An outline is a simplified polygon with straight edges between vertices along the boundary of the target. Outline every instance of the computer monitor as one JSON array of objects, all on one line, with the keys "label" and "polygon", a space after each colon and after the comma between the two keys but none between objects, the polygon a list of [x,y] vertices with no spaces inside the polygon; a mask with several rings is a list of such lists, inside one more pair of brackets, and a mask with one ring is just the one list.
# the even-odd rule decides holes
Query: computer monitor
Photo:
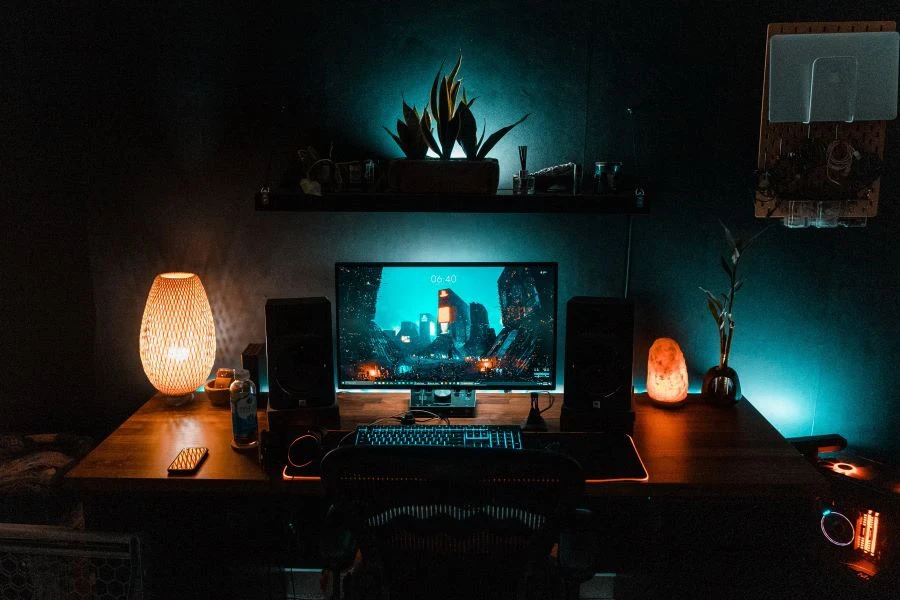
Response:
[{"label": "computer monitor", "polygon": [[336,263],[338,387],[346,389],[411,389],[411,407],[456,416],[474,416],[475,390],[549,390],[555,388],[557,288],[557,265],[553,263]]}]

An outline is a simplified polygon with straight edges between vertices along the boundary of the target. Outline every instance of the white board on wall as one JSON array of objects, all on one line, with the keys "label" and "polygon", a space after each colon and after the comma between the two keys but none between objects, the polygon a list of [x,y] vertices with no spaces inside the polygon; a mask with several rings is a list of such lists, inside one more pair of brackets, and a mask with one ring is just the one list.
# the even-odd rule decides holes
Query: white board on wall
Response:
[{"label": "white board on wall", "polygon": [[849,122],[868,120],[891,120],[897,117],[898,85],[898,58],[900,54],[900,33],[894,32],[865,32],[773,35],[770,40],[769,54],[770,58],[768,120],[773,123],[804,123],[830,121]]}]

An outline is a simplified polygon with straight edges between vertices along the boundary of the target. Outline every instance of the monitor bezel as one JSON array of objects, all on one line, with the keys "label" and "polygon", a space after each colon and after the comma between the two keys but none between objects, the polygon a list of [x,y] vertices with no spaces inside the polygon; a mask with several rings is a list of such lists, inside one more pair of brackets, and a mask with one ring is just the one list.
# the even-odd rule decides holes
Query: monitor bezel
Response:
[{"label": "monitor bezel", "polygon": [[[365,262],[336,262],[334,272],[335,308],[335,344],[336,354],[335,359],[337,388],[348,390],[387,390],[410,389],[448,389],[491,391],[530,390],[552,390],[556,389],[558,332],[559,282],[559,266],[557,262],[543,261],[530,262],[526,261],[504,262],[499,261],[479,262],[464,261],[440,262],[421,261],[417,262]],[[554,299],[552,329],[553,338],[550,376],[546,384],[531,382],[518,382],[514,385],[505,387],[461,382],[456,382],[451,385],[434,385],[430,384],[412,385],[401,383],[385,383],[377,385],[357,384],[349,384],[342,380],[340,320],[341,300],[338,291],[338,272],[341,267],[379,267],[429,267],[442,268],[465,267],[519,267],[523,266],[539,268],[543,267],[552,268],[554,276]]]}]

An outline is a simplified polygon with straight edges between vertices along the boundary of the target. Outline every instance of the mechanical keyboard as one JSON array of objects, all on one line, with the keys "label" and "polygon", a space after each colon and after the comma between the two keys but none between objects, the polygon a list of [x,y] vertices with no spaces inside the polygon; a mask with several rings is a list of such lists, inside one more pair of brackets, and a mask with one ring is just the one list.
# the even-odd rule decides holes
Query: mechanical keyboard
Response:
[{"label": "mechanical keyboard", "polygon": [[447,447],[493,448],[522,449],[522,440],[520,427],[512,425],[365,425],[357,427],[355,438],[355,445],[388,446],[424,446]]}]

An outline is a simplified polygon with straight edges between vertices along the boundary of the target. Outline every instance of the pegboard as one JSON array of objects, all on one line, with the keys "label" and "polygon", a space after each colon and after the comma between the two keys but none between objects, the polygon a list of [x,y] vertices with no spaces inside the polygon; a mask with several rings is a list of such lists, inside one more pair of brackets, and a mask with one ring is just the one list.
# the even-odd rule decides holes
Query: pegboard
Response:
[{"label": "pegboard", "polygon": [[[777,159],[788,149],[796,148],[807,139],[822,140],[840,139],[851,143],[857,150],[883,158],[886,126],[886,121],[863,121],[851,123],[768,123],[769,75],[769,40],[773,35],[786,34],[872,32],[896,31],[896,23],[892,21],[823,22],[783,23],[769,24],[767,30],[765,63],[761,109],[757,169],[763,170],[774,165]],[[759,218],[781,218],[790,226],[805,226],[809,221],[818,219],[818,224],[864,224],[866,219],[877,214],[881,180],[875,180],[866,196],[824,202],[811,198],[789,198],[771,197],[757,190],[755,197],[755,216]]]}]

